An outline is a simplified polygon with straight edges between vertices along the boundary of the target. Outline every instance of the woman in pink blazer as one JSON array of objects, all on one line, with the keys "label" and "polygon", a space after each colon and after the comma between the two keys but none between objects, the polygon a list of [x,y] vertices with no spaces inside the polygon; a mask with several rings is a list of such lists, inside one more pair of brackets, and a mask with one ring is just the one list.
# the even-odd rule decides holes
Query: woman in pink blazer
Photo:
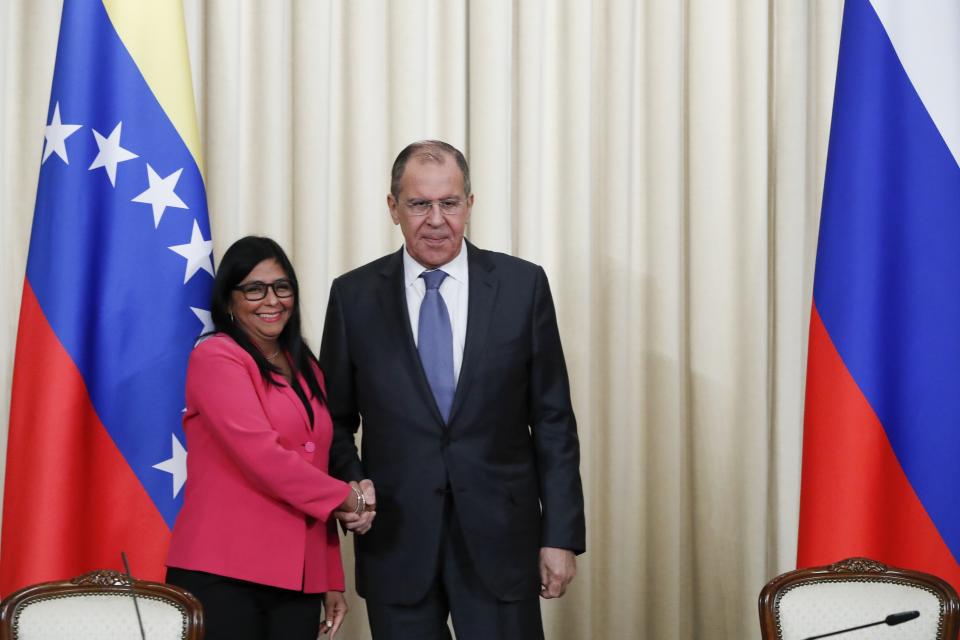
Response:
[{"label": "woman in pink blazer", "polygon": [[184,503],[175,524],[167,560],[167,581],[190,590],[204,604],[207,638],[315,640],[321,631],[335,633],[347,611],[335,511],[359,534],[367,531],[374,515],[359,487],[332,478],[327,472],[332,430],[320,368],[301,335],[297,279],[292,266],[280,246],[268,238],[246,237],[233,244],[226,252],[216,274],[211,312],[216,331],[198,344],[191,355],[187,374],[184,422],[188,452]]}]

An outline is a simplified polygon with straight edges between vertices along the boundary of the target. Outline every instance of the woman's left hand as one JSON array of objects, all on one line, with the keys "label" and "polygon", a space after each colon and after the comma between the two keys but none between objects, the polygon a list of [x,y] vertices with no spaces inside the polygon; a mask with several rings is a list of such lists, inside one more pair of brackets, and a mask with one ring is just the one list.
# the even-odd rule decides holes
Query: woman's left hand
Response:
[{"label": "woman's left hand", "polygon": [[321,628],[320,633],[325,634],[329,632],[330,639],[334,638],[335,634],[339,629],[348,611],[348,606],[344,594],[338,591],[329,591],[324,594],[324,617],[321,623]]}]

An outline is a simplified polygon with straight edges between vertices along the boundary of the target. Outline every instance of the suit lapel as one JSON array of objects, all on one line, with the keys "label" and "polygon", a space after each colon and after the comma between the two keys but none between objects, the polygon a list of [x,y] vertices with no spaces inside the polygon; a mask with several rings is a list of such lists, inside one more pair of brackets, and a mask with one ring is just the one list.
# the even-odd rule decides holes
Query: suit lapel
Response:
[{"label": "suit lapel", "polygon": [[400,345],[407,363],[406,369],[422,397],[424,406],[428,407],[434,418],[443,426],[444,422],[423,369],[412,331],[406,297],[403,260],[403,247],[392,255],[380,271],[381,279],[379,284],[378,299],[384,321],[380,323],[386,330],[395,332],[394,340]]},{"label": "suit lapel", "polygon": [[[293,387],[292,383],[287,381],[281,376],[274,376],[282,385],[277,389],[294,407],[304,424],[305,429],[309,432],[313,430],[313,425],[310,421],[309,416],[303,403],[300,399]],[[297,381],[304,393],[309,397],[310,389],[300,372],[297,376]]]},{"label": "suit lapel", "polygon": [[469,291],[467,327],[462,364],[450,416],[451,424],[463,403],[484,350],[488,331],[498,290],[498,280],[495,275],[493,262],[488,258],[487,253],[464,240],[468,248]]}]

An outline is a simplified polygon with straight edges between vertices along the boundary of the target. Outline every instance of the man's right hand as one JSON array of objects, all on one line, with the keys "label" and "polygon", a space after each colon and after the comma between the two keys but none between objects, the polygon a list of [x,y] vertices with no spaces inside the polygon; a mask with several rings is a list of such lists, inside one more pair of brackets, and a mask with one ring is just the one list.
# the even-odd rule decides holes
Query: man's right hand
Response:
[{"label": "man's right hand", "polygon": [[376,497],[375,490],[372,480],[364,479],[359,482],[351,481],[350,486],[360,491],[364,497],[366,506],[365,511],[361,514],[346,510],[338,510],[333,514],[346,530],[361,535],[369,531],[376,515]]}]

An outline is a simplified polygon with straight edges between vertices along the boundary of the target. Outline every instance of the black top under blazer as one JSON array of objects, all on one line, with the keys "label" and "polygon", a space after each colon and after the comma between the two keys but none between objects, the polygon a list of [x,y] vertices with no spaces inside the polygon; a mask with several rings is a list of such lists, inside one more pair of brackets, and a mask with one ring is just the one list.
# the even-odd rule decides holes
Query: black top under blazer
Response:
[{"label": "black top under blazer", "polygon": [[[449,489],[474,566],[482,581],[498,598],[510,601],[537,596],[539,589],[538,555],[540,546],[564,548],[581,554],[585,548],[584,502],[579,471],[579,445],[555,311],[546,275],[541,267],[504,254],[482,250],[467,243],[469,278],[468,318],[463,360],[448,425],[444,423],[427,382],[412,335],[406,299],[402,249],[341,276],[332,284],[320,355],[334,428],[330,470],[343,480],[373,479],[377,494],[377,516],[369,533],[355,538],[357,587],[361,596],[384,603],[413,604],[424,596],[436,576],[446,494]],[[360,456],[353,438],[362,422]]]}]

